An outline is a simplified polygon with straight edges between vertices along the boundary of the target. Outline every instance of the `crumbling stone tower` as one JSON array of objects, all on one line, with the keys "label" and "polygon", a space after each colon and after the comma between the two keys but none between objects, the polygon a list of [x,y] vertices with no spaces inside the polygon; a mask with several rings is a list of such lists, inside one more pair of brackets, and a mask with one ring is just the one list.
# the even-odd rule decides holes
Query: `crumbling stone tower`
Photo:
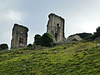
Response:
[{"label": "crumbling stone tower", "polygon": [[24,47],[28,46],[27,45],[27,43],[28,31],[29,31],[27,27],[21,25],[15,24],[14,25],[14,26],[12,30],[12,36],[11,45],[11,49],[19,48]]},{"label": "crumbling stone tower", "polygon": [[48,16],[49,18],[49,20],[47,26],[47,32],[51,34],[53,36],[55,44],[56,43],[63,42],[65,40],[64,31],[64,19],[63,18],[52,13]]}]

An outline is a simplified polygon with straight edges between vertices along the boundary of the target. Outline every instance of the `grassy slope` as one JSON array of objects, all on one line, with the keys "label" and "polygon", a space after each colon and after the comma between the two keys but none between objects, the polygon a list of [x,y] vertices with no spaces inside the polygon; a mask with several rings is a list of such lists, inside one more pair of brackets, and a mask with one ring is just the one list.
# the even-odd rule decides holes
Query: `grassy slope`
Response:
[{"label": "grassy slope", "polygon": [[[35,50],[26,50],[22,49],[16,50],[4,51],[0,52],[0,75],[100,75],[100,47],[96,47],[96,43],[90,42],[84,43],[80,42],[78,43],[73,43],[61,45],[53,48],[41,50],[33,51]],[[57,51],[57,54],[54,54],[54,51]]]}]

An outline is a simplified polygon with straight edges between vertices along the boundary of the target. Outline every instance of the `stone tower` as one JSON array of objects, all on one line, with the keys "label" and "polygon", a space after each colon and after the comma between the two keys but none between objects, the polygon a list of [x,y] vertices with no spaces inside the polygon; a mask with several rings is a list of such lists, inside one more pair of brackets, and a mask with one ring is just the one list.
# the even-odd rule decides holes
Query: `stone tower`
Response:
[{"label": "stone tower", "polygon": [[49,20],[47,26],[47,32],[51,34],[53,36],[54,40],[55,43],[59,43],[64,41],[65,40],[64,31],[64,19],[63,18],[52,13],[48,16],[49,18]]},{"label": "stone tower", "polygon": [[12,36],[11,45],[11,49],[19,48],[24,47],[28,46],[27,45],[27,43],[28,31],[29,31],[27,27],[21,26],[23,25],[14,24],[14,26],[12,30]]}]

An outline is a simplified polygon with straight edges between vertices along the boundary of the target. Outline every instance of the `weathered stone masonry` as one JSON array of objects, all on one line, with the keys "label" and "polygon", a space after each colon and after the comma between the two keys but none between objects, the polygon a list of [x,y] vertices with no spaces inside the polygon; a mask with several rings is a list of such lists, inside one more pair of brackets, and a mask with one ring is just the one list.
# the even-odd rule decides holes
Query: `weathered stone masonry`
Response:
[{"label": "weathered stone masonry", "polygon": [[29,31],[27,27],[21,25],[15,24],[14,25],[14,26],[12,30],[12,36],[11,45],[11,49],[19,48],[24,47],[28,46],[27,45],[27,43],[28,31]]},{"label": "weathered stone masonry", "polygon": [[63,18],[52,13],[48,16],[49,18],[49,20],[47,26],[47,32],[51,34],[53,36],[55,44],[56,43],[63,42],[65,40],[64,29],[64,22],[65,22]]}]

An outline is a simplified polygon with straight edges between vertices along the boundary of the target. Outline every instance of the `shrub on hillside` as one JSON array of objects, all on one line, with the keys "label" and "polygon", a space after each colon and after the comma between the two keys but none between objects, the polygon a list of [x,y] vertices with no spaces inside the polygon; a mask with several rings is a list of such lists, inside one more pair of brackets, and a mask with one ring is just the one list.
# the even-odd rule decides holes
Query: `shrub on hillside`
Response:
[{"label": "shrub on hillside", "polygon": [[78,33],[76,34],[70,36],[72,36],[76,35],[80,36],[83,40],[86,40],[92,36],[92,33]]},{"label": "shrub on hillside", "polygon": [[27,47],[32,47],[32,44],[28,44]]},{"label": "shrub on hillside", "polygon": [[8,50],[8,45],[6,44],[1,44],[0,46],[0,50]]},{"label": "shrub on hillside", "polygon": [[100,37],[100,28],[99,26],[96,30],[97,31],[93,33],[95,34],[89,39],[94,40],[98,37]]},{"label": "shrub on hillside", "polygon": [[33,49],[33,44],[28,44],[26,48],[26,50],[33,50],[34,48]]},{"label": "shrub on hillside", "polygon": [[78,34],[81,38],[85,40],[92,36],[92,33],[82,33]]},{"label": "shrub on hillside", "polygon": [[34,37],[35,39],[35,43],[34,41],[35,45],[41,45],[41,35],[38,34],[34,36],[36,37]]},{"label": "shrub on hillside", "polygon": [[43,46],[50,47],[53,43],[53,37],[48,33],[44,33],[41,38],[41,46]]}]

